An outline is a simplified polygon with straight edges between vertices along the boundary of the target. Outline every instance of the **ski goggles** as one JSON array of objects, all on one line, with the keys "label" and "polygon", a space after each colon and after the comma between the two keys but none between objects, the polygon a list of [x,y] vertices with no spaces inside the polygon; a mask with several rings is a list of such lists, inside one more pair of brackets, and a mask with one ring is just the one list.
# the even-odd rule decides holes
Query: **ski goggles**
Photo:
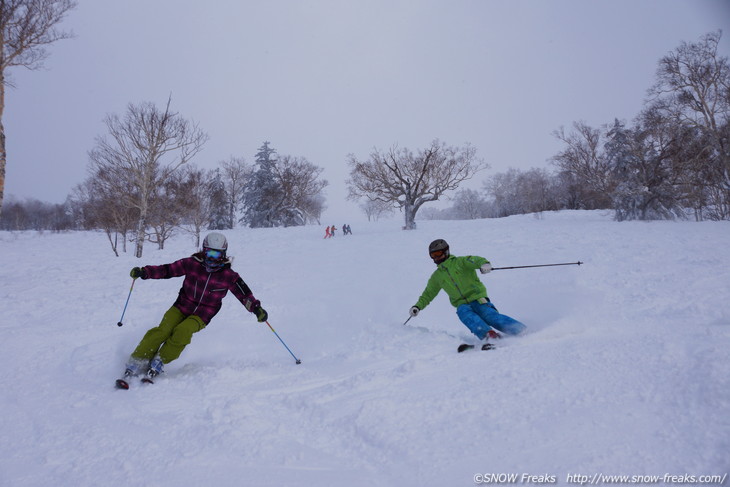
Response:
[{"label": "ski goggles", "polygon": [[444,250],[437,250],[430,252],[430,254],[429,254],[432,259],[439,259],[443,258],[446,254],[446,251]]},{"label": "ski goggles", "polygon": [[204,249],[204,252],[205,258],[214,261],[222,260],[224,255],[222,251],[214,249]]}]

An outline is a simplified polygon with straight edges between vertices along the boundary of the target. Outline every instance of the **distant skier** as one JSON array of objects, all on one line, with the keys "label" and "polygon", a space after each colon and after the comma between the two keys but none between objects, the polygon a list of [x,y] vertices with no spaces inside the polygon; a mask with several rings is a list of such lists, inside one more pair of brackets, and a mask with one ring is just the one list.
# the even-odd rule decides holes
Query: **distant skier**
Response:
[{"label": "distant skier", "polygon": [[326,232],[324,238],[329,238],[331,237],[330,228],[328,225],[326,228]]},{"label": "distant skier", "polygon": [[175,277],[185,277],[176,301],[167,311],[158,326],[147,331],[137,347],[132,353],[126,365],[125,377],[135,376],[145,373],[150,380],[163,371],[163,366],[178,358],[183,350],[191,341],[193,334],[205,328],[221,308],[223,299],[230,290],[248,311],[256,315],[259,322],[265,322],[269,317],[248,286],[236,272],[231,269],[231,260],[226,257],[227,243],[225,236],[220,233],[212,232],[205,237],[201,251],[192,255],[169,264],[154,266],[135,267],[130,271],[131,278],[152,279],[167,279]]},{"label": "distant skier", "polygon": [[332,225],[330,230],[332,238],[333,237],[335,236],[336,229],[337,230],[335,226],[333,225]]},{"label": "distant skier", "polygon": [[[492,267],[488,260],[482,257],[474,256],[459,257],[450,255],[449,246],[444,239],[436,239],[429,246],[429,255],[437,266],[418,301],[410,310],[410,315],[414,317],[430,303],[442,289],[446,292],[452,305],[457,308],[457,315],[470,331],[481,340],[500,337],[493,329],[509,335],[518,335],[527,328],[524,324],[506,315],[500,314],[487,296],[486,288],[476,274],[478,268],[483,275],[490,272]],[[487,349],[492,347],[485,342],[482,348]]]}]

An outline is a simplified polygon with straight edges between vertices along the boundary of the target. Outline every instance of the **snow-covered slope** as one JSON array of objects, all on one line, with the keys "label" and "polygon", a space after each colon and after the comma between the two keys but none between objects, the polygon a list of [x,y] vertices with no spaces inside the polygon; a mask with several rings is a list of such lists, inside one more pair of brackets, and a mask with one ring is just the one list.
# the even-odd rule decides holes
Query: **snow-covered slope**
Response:
[{"label": "snow-covered slope", "polygon": [[[112,387],[128,354],[173,302],[182,280],[136,282],[121,329],[117,326],[131,282],[127,272],[135,265],[171,262],[195,251],[189,236],[176,237],[162,252],[148,245],[143,258],[114,257],[102,233],[32,234],[0,233],[0,355],[0,486],[473,486],[479,473],[545,475],[564,485],[570,475],[724,475],[730,468],[730,225],[726,222],[614,222],[603,212],[559,212],[480,221],[420,222],[417,231],[403,232],[395,220],[354,226],[354,235],[323,240],[323,227],[227,231],[235,266],[268,311],[271,324],[303,363],[298,366],[266,325],[258,324],[230,294],[219,314],[155,385],[120,392]],[[455,354],[458,343],[471,339],[443,293],[417,317],[402,326],[433,269],[426,247],[434,238],[446,238],[454,255],[479,254],[502,266],[584,261],[586,265],[498,271],[481,277],[499,310],[526,323],[529,334],[504,340],[496,351]]]}]

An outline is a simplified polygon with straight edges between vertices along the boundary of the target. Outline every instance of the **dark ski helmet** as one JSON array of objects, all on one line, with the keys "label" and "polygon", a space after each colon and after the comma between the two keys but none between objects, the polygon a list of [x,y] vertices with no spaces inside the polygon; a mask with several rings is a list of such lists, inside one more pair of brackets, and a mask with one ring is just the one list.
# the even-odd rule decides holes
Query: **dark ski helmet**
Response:
[{"label": "dark ski helmet", "polygon": [[449,247],[448,243],[442,239],[437,239],[432,242],[429,246],[429,256],[433,259],[434,263],[439,264],[443,262],[450,256]]},{"label": "dark ski helmet", "polygon": [[206,236],[203,242],[203,249],[204,265],[209,272],[212,272],[221,268],[225,265],[226,261],[227,240],[223,234],[214,232]]}]

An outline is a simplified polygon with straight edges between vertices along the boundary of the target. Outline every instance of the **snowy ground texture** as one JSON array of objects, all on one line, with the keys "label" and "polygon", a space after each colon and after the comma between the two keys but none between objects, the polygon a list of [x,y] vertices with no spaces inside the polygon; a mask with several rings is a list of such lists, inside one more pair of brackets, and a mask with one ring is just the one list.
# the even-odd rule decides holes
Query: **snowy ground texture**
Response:
[{"label": "snowy ground texture", "polygon": [[[403,232],[395,220],[353,226],[354,235],[323,240],[324,227],[227,231],[235,267],[269,312],[269,322],[302,361],[298,366],[268,327],[257,323],[229,293],[222,311],[154,385],[120,391],[112,388],[130,351],[173,302],[182,279],[137,281],[121,328],[117,326],[130,285],[129,269],[135,265],[168,263],[196,251],[189,236],[177,236],[162,252],[148,244],[143,258],[114,257],[103,233],[85,232],[58,234],[0,233],[0,356],[0,486],[473,486],[477,473],[551,475],[557,484],[568,484],[568,474],[643,475],[725,475],[730,469],[730,228],[729,222],[615,222],[605,212],[561,212],[476,221],[420,222],[417,231]],[[528,325],[528,335],[504,340],[495,351],[455,353],[459,342],[471,339],[443,293],[417,317],[402,326],[434,267],[427,255],[427,244],[435,238],[446,238],[454,255],[479,254],[502,266],[584,261],[586,265],[499,271],[481,277],[498,309]]]}]

